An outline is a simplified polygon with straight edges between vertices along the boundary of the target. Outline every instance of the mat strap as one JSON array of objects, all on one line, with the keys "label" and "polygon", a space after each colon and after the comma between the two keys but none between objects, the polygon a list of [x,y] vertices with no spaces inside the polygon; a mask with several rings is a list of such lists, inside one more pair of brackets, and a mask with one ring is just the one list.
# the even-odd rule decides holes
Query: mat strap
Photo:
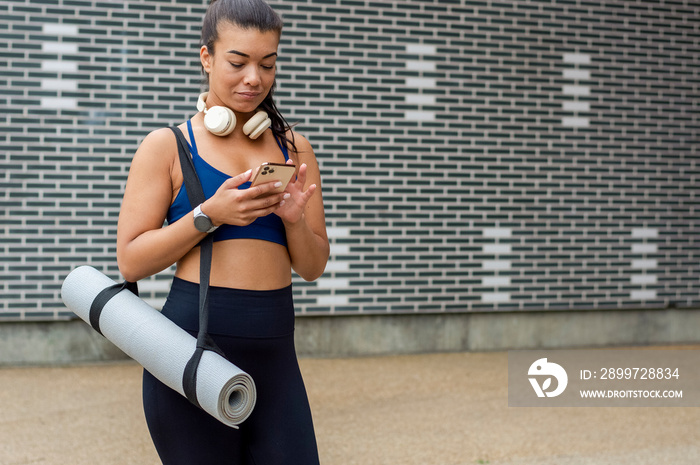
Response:
[{"label": "mat strap", "polygon": [[99,333],[104,336],[101,331],[99,320],[103,309],[107,302],[124,289],[130,291],[137,296],[139,295],[137,283],[125,281],[124,282],[115,284],[104,289],[96,296],[91,305],[89,313],[89,318],[91,326]]}]

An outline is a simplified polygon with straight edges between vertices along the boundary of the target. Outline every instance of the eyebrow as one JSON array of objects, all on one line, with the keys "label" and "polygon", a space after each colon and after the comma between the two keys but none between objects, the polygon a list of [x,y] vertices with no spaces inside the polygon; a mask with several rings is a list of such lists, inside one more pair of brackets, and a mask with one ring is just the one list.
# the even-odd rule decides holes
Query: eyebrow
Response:
[{"label": "eyebrow", "polygon": [[[239,55],[248,58],[250,58],[250,55],[247,54],[236,50],[230,50],[226,53],[229,53]],[[279,55],[276,53],[278,52],[273,52],[261,58],[264,59],[268,58],[270,57]]]}]

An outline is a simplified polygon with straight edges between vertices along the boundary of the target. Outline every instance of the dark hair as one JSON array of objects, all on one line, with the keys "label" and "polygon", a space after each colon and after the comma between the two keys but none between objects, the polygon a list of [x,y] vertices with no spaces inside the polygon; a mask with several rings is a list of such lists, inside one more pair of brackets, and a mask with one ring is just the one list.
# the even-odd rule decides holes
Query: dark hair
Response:
[{"label": "dark hair", "polygon": [[[221,23],[229,23],[244,29],[253,29],[263,32],[274,31],[281,35],[283,23],[279,15],[263,0],[212,0],[205,15],[202,26],[200,46],[206,46],[210,54],[214,55],[214,44],[218,38],[218,28]],[[277,81],[274,81],[270,91],[260,106],[268,115],[272,122],[271,129],[275,135],[282,143],[290,145],[296,153],[297,149],[292,136],[291,140],[285,135],[291,127],[274,104],[273,96]],[[203,69],[203,83],[207,88],[209,85],[209,76]]]}]

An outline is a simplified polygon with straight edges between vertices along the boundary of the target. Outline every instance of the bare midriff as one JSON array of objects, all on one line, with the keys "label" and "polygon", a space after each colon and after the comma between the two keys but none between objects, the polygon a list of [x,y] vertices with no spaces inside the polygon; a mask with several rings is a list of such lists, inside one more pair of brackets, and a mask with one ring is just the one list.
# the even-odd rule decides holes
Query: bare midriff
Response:
[{"label": "bare midriff", "polygon": [[[285,246],[272,242],[254,239],[232,239],[214,243],[210,280],[211,286],[253,290],[272,290],[284,288],[291,283],[291,264],[288,252]],[[181,279],[199,284],[200,247],[196,247],[181,259],[177,264],[176,276]]]}]

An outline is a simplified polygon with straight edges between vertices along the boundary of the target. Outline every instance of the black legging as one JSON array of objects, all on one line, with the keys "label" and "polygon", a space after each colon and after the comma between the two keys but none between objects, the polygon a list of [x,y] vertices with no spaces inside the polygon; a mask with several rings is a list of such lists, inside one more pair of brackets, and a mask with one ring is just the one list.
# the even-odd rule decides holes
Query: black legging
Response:
[{"label": "black legging", "polygon": [[[257,390],[257,401],[251,416],[241,424],[238,430],[228,427],[193,405],[183,396],[161,383],[145,370],[143,378],[143,402],[147,424],[157,451],[164,465],[214,465],[225,464],[268,465],[313,465],[319,463],[317,448],[311,414],[294,347],[294,313],[291,286],[283,289],[271,291],[256,291],[209,287],[209,333],[231,362],[252,376]],[[175,278],[163,311],[164,315],[196,337],[198,327],[198,284]]]}]

